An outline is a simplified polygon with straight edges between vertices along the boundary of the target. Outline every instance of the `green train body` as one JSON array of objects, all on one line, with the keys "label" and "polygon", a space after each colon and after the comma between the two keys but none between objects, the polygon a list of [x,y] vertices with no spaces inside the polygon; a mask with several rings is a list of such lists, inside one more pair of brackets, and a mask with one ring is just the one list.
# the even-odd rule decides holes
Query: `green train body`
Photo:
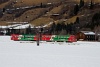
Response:
[{"label": "green train body", "polygon": [[34,40],[35,35],[19,35],[20,40],[23,41],[27,41]]},{"label": "green train body", "polygon": [[68,41],[69,35],[55,35],[57,36],[53,37],[53,41]]}]

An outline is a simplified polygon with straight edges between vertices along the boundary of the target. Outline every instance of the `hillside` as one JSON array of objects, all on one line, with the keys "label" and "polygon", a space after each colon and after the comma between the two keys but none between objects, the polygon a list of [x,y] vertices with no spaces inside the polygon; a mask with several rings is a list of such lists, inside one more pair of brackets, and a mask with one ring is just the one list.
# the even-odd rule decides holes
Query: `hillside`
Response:
[{"label": "hillside", "polygon": [[[100,0],[92,0],[92,1],[96,3],[100,2]],[[86,2],[90,2],[91,0],[83,0]],[[73,0],[79,2],[81,1],[79,0]]]},{"label": "hillside", "polygon": [[10,25],[6,22],[28,22],[32,24],[33,25],[39,26],[47,24],[51,22],[59,23],[64,22],[66,24],[75,23],[77,17],[79,17],[80,24],[82,24],[79,26],[83,27],[87,24],[91,23],[93,15],[98,12],[100,11],[100,1],[98,0],[96,0],[92,1],[94,5],[94,8],[93,9],[89,9],[89,6],[91,1],[87,0],[84,0],[85,3],[83,7],[80,9],[79,10],[77,14],[78,15],[73,14],[74,8],[76,4],[79,4],[80,0],[41,0],[43,1],[39,0],[17,0],[13,1],[15,0],[9,0],[11,1],[6,1],[1,3],[0,6],[0,25]]},{"label": "hillside", "polygon": [[20,1],[16,1],[18,2],[14,5],[16,6],[20,6],[25,5],[23,6],[27,5],[29,6],[32,5],[36,5],[41,3],[45,4],[46,3],[58,2],[63,0],[22,0]]}]

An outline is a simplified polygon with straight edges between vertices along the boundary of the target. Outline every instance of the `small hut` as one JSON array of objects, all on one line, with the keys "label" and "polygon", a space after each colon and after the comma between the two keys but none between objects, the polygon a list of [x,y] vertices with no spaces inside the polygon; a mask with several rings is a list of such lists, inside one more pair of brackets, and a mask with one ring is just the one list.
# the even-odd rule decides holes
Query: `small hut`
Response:
[{"label": "small hut", "polygon": [[76,36],[78,40],[82,40],[89,41],[95,41],[96,39],[96,34],[94,32],[90,31],[81,31],[77,33]]},{"label": "small hut", "polygon": [[52,18],[55,20],[61,19],[61,18],[60,14],[56,13],[54,14],[53,14],[49,17]]}]

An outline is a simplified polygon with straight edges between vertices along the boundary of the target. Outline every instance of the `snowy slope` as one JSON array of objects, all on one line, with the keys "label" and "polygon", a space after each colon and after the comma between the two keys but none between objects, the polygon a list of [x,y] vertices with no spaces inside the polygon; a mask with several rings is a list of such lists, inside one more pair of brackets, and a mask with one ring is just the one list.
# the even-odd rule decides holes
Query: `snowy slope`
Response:
[{"label": "snowy slope", "polygon": [[73,43],[58,43],[56,42],[54,43],[48,42],[49,43],[45,42],[40,42],[40,46],[38,46],[37,47],[36,42],[28,41],[11,41],[9,36],[0,36],[0,67],[100,67],[100,42],[81,42],[81,41]]}]

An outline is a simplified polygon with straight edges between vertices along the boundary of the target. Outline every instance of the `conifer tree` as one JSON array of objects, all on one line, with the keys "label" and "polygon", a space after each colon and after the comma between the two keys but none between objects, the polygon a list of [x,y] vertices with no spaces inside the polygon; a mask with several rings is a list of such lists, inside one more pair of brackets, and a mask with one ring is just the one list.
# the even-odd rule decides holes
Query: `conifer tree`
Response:
[{"label": "conifer tree", "polygon": [[91,0],[90,5],[90,9],[93,9],[93,4],[92,0]]},{"label": "conifer tree", "polygon": [[77,17],[75,23],[75,24],[79,23],[79,17]]},{"label": "conifer tree", "polygon": [[76,16],[79,10],[79,6],[76,4],[74,7],[74,13]]},{"label": "conifer tree", "polygon": [[80,5],[79,6],[80,8],[84,6],[84,0],[80,0]]}]

